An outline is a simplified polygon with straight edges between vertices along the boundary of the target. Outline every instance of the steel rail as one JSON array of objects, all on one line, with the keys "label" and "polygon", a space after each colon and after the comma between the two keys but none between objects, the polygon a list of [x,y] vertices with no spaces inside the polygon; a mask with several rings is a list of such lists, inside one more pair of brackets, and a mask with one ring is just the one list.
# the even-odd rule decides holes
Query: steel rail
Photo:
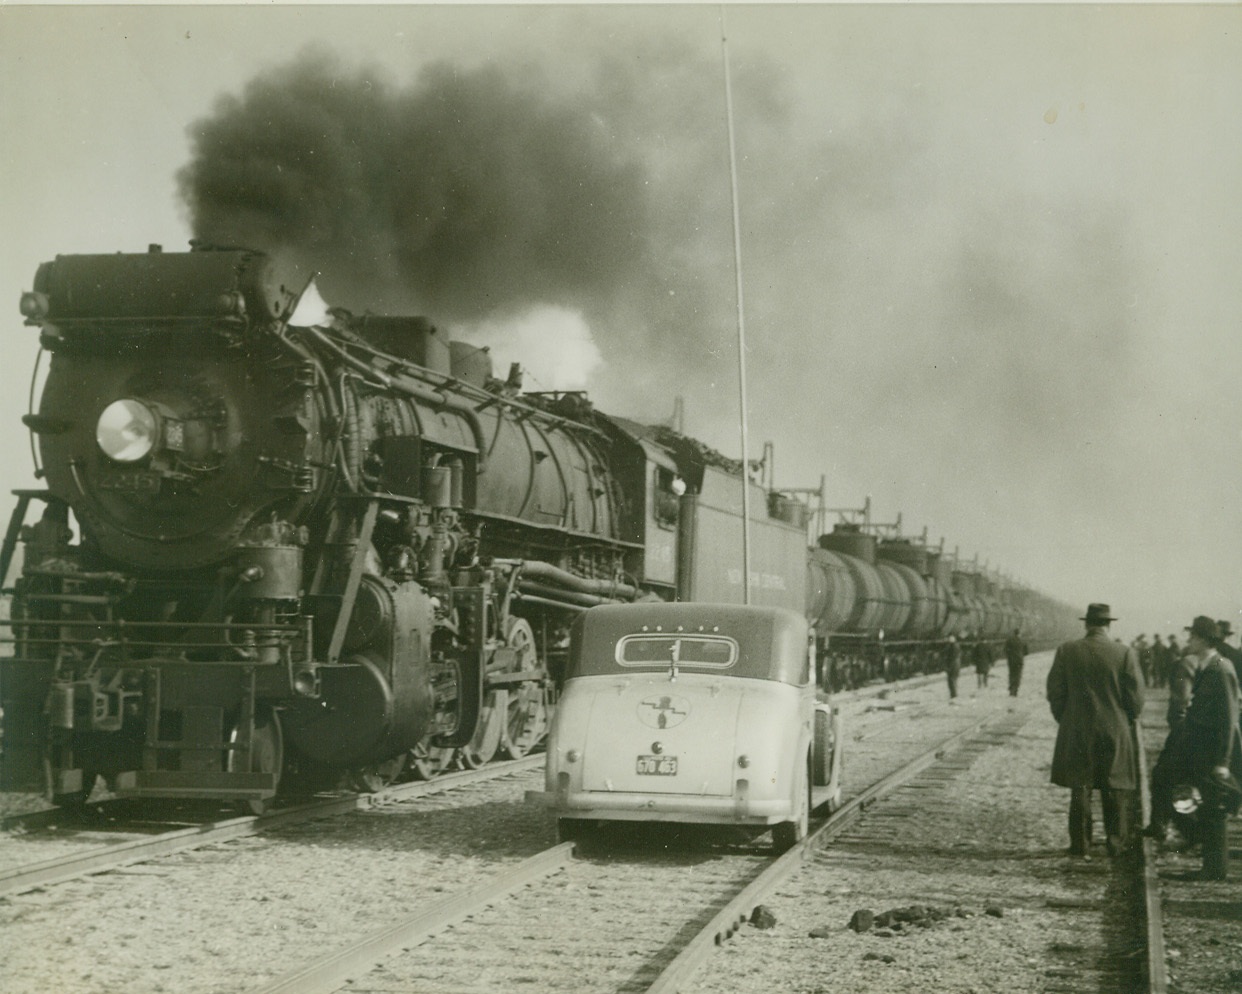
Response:
[{"label": "steel rail", "polygon": [[[1156,840],[1141,836],[1141,867],[1140,878],[1143,891],[1146,935],[1146,974],[1148,994],[1167,994],[1169,986],[1163,919],[1156,855]],[[1133,731],[1139,772],[1141,821],[1145,825],[1150,823],[1151,801],[1146,755],[1143,743],[1141,720],[1135,722]]]},{"label": "steel rail", "polygon": [[[460,787],[535,768],[545,761],[541,753],[518,760],[486,765],[480,769],[447,774],[432,779],[393,786],[371,794],[351,794],[287,808],[262,815],[247,815],[180,829],[149,838],[101,846],[85,852],[0,871],[0,895],[19,892],[168,855],[172,853],[258,834],[270,829],[311,819],[362,810]],[[865,699],[886,692],[917,688],[943,676],[927,675],[832,695],[833,702]],[[55,808],[6,817],[0,825],[7,832],[19,826],[42,827],[66,817],[65,809]],[[837,815],[842,816],[858,802],[871,803],[870,790],[845,805]],[[90,807],[133,805],[136,800],[125,798],[102,802]]]},{"label": "steel rail", "polygon": [[408,947],[482,910],[513,891],[565,868],[572,859],[574,844],[567,841],[544,851],[460,894],[435,902],[417,913],[366,936],[357,942],[329,954],[281,977],[250,994],[329,994],[338,990],[352,979],[373,969],[378,962],[392,953]]},{"label": "steel rail", "polygon": [[[375,968],[385,957],[407,948],[493,904],[516,889],[559,870],[571,863],[574,843],[564,843],[543,852],[461,894],[438,901],[406,919],[370,934],[247,994],[332,994]],[[851,799],[803,841],[769,865],[727,904],[665,969],[648,992],[673,992],[696,971],[703,961],[746,920],[761,897],[798,870],[809,853],[821,843],[844,830],[874,801],[904,784],[992,722],[1009,716],[992,714],[954,734]]]},{"label": "steel rail", "polygon": [[129,840],[42,862],[0,871],[0,895],[26,890],[120,867],[181,851],[254,835],[279,827],[317,818],[374,808],[469,785],[536,768],[544,761],[543,753],[517,760],[487,765],[479,769],[443,775],[432,780],[398,785],[370,794],[352,794],[295,806],[261,815],[247,815],[164,833],[149,839]]},{"label": "steel rail", "polygon": [[676,994],[711,956],[717,947],[723,944],[750,918],[761,899],[798,871],[811,853],[852,824],[871,804],[902,786],[968,739],[992,723],[1010,717],[1007,713],[990,715],[943,741],[874,784],[847,802],[797,845],[778,858],[756,877],[697,933],[646,989],[647,994]]}]

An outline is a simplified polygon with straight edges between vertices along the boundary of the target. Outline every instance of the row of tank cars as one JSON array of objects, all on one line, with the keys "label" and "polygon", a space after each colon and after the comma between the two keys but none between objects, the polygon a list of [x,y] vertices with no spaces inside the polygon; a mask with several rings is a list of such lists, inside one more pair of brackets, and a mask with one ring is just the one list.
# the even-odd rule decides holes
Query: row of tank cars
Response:
[{"label": "row of tank cars", "polygon": [[[314,304],[306,275],[261,252],[199,245],[192,251],[60,256],[40,266],[20,311],[38,334],[47,369],[38,405],[23,420],[36,441],[38,487],[19,491],[0,555],[0,579],[12,601],[0,682],[5,731],[0,783],[6,790],[42,785],[55,804],[80,804],[100,777],[121,797],[219,798],[261,808],[278,795],[347,777],[362,788],[537,748],[567,676],[574,622],[597,606],[683,602],[740,605],[792,610],[814,633],[808,664],[824,690],[931,669],[951,633],[992,640],[1019,626],[1033,644],[1060,636],[1074,613],[1037,593],[955,566],[925,544],[846,523],[809,542],[808,509],[796,496],[748,479],[741,466],[680,432],[598,412],[581,393],[522,393],[518,370],[498,380],[486,351],[449,339],[424,317],[359,315]],[[750,584],[741,582],[743,486],[750,492]]]}]

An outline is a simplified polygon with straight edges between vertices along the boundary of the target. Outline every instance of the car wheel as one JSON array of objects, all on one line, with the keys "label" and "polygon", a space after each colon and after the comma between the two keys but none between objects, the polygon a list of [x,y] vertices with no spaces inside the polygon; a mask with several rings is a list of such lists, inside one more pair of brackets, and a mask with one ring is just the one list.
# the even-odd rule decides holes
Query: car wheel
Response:
[{"label": "car wheel", "polygon": [[809,819],[811,803],[810,788],[811,757],[808,755],[808,761],[804,766],[804,772],[799,778],[799,793],[801,797],[798,813],[794,820],[775,824],[772,830],[773,850],[778,853],[786,852],[807,836],[809,828]]},{"label": "car wheel", "polygon": [[593,826],[593,822],[584,819],[570,818],[558,818],[556,823],[557,839],[558,843],[582,841],[586,838]]},{"label": "car wheel", "polygon": [[814,727],[812,759],[812,781],[815,786],[827,786],[831,781],[834,748],[835,744],[830,713],[817,709],[814,713]]}]

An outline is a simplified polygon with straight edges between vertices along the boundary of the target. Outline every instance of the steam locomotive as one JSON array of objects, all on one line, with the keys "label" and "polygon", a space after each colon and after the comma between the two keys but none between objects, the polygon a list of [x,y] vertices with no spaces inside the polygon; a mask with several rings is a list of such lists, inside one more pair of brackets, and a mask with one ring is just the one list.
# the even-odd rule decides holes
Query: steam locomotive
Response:
[{"label": "steam locomotive", "polygon": [[55,804],[82,803],[100,775],[122,797],[213,797],[264,807],[281,789],[344,774],[370,790],[411,768],[429,777],[451,759],[470,765],[529,752],[544,737],[573,618],[592,605],[640,600],[741,601],[742,479],[752,489],[752,601],[804,611],[820,631],[820,664],[834,674],[889,673],[893,659],[923,660],[940,638],[964,629],[994,637],[1019,624],[1032,636],[1052,635],[1070,612],[1028,590],[985,590],[965,572],[953,576],[925,544],[877,538],[846,522],[808,552],[805,504],[755,483],[741,466],[680,433],[601,414],[579,393],[521,393],[519,369],[496,379],[487,352],[450,340],[422,317],[359,316],[328,308],[307,319],[307,278],[260,251],[206,247],[170,254],[153,245],[146,254],[66,255],[41,265],[20,309],[50,358],[39,408],[23,419],[37,440],[43,490],[20,490],[0,556],[0,584],[21,550],[21,571],[9,590],[8,653],[0,661],[4,789],[44,787]]}]

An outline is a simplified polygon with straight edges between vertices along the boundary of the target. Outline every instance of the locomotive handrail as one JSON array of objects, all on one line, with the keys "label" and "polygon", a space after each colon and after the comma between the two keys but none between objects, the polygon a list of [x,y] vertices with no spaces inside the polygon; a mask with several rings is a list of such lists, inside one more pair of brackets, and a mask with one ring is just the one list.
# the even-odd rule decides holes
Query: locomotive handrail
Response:
[{"label": "locomotive handrail", "polygon": [[[286,661],[282,659],[266,661],[255,659],[212,659],[208,660],[188,659],[183,656],[169,657],[160,656],[136,659],[126,656],[123,661],[123,666],[127,669],[139,669],[172,666],[192,666],[198,668],[234,667],[239,668],[259,669],[286,665]],[[4,656],[5,663],[47,663],[45,658],[22,656]],[[105,666],[117,667],[122,665],[122,661],[108,661]],[[212,648],[208,643],[200,648]]]},{"label": "locomotive handrail", "polygon": [[[46,646],[71,650],[116,649],[118,658],[107,661],[109,665],[143,666],[180,665],[272,666],[285,664],[296,646],[280,636],[301,635],[307,647],[312,643],[308,626],[302,623],[184,622],[139,622],[120,619],[73,619],[9,618],[0,620],[0,631],[11,628],[13,635],[0,635],[0,646],[23,644],[30,647]],[[189,660],[186,653],[197,651],[244,653],[272,647],[283,650],[277,659],[261,660],[251,654],[235,659]],[[185,638],[186,630],[218,632],[219,638],[196,640]],[[6,661],[46,663],[46,657],[6,656]],[[135,659],[132,654],[136,649],[175,654]],[[242,643],[230,640],[229,635],[249,635],[253,640]],[[71,633],[75,628],[91,633],[92,637],[76,637]],[[34,633],[41,631],[55,632],[44,637]],[[166,632],[166,638],[153,637]],[[105,638],[93,633],[106,632]]]},{"label": "locomotive handrail", "polygon": [[[540,529],[553,532],[559,535],[595,539],[599,537],[593,533],[567,527],[562,527],[494,512],[473,508],[463,509],[462,514],[469,517],[516,524],[533,529]],[[643,549],[643,543],[617,538],[609,540],[616,546],[635,550]],[[492,559],[496,562],[518,562],[519,560]]]},{"label": "locomotive handrail", "polygon": [[302,632],[303,624],[288,622],[225,622],[135,621],[123,619],[109,619],[36,618],[24,617],[0,619],[0,627],[22,625],[34,627],[53,627],[62,628],[81,627],[95,629],[112,626],[125,630],[136,629],[171,630],[196,629],[270,631],[285,633]]},{"label": "locomotive handrail", "polygon": [[[59,329],[72,330],[88,329],[93,326],[125,325],[132,326],[137,323],[163,326],[217,324],[229,324],[244,328],[245,318],[228,315],[178,315],[131,315],[113,316],[93,315],[85,317],[58,317],[49,322]],[[27,326],[41,326],[41,322],[28,321],[24,322]]]},{"label": "locomotive handrail", "polygon": [[[543,420],[554,425],[590,432],[606,439],[607,434],[594,426],[550,412],[512,397],[507,397],[478,387],[457,377],[422,367],[376,348],[368,343],[356,341],[335,342],[326,336],[321,328],[313,328],[319,338],[352,364],[360,362],[345,352],[345,348],[356,348],[400,368],[401,375],[424,381],[436,388],[449,387],[482,401],[473,411],[481,411],[490,406],[506,407]],[[441,400],[427,399],[431,402],[451,404],[452,400],[434,389],[431,394]],[[407,384],[394,383],[389,385],[412,392],[420,389]],[[370,370],[365,363],[360,363],[365,369]]]}]

